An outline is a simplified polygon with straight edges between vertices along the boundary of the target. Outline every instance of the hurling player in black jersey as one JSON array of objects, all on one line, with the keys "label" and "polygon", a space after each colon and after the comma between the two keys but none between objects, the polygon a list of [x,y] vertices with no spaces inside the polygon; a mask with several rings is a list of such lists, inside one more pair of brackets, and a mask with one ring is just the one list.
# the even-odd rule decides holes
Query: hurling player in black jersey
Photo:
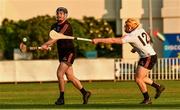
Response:
[{"label": "hurling player in black jersey", "polygon": [[[57,105],[62,105],[65,103],[64,99],[65,83],[64,78],[64,74],[65,74],[68,80],[72,82],[75,87],[82,93],[83,97],[83,104],[87,104],[88,102],[88,100],[91,94],[91,92],[85,90],[82,85],[80,81],[74,76],[72,64],[73,64],[75,57],[75,48],[73,42],[73,40],[69,39],[64,39],[56,40],[50,39],[41,46],[43,50],[48,50],[48,47],[54,45],[52,44],[57,43],[58,54],[59,58],[59,66],[57,70],[57,75],[59,86],[60,95],[56,102],[54,103]],[[63,35],[73,36],[73,31],[70,23],[67,21],[68,11],[67,9],[63,7],[59,7],[56,11],[57,22],[51,26],[51,30],[55,30],[57,32],[65,34]]]}]

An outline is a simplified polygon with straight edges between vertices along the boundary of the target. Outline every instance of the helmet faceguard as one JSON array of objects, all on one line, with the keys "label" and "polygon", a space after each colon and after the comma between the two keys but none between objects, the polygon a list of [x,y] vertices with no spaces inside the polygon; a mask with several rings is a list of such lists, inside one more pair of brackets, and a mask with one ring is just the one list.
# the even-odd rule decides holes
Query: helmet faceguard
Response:
[{"label": "helmet faceguard", "polygon": [[57,19],[57,21],[61,23],[64,22],[67,18],[68,14],[68,10],[67,9],[63,7],[59,7],[58,9],[57,7],[56,13],[57,17],[56,15]]}]

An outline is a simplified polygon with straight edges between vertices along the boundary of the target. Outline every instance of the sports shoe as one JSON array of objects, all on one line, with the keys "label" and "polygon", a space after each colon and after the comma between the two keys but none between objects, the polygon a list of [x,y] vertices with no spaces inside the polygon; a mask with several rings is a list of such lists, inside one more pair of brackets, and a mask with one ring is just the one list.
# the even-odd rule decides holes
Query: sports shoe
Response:
[{"label": "sports shoe", "polygon": [[89,97],[91,96],[91,92],[90,91],[86,91],[88,92],[84,95],[83,96],[83,104],[87,104],[88,102]]},{"label": "sports shoe", "polygon": [[57,105],[64,105],[65,101],[64,103],[64,99],[58,98],[56,102],[54,103]]},{"label": "sports shoe", "polygon": [[161,93],[165,90],[165,87],[162,85],[160,85],[159,88],[156,89],[156,93],[154,98],[156,99],[160,97]]},{"label": "sports shoe", "polygon": [[152,104],[151,99],[152,98],[147,98],[149,99],[145,99],[139,104]]}]

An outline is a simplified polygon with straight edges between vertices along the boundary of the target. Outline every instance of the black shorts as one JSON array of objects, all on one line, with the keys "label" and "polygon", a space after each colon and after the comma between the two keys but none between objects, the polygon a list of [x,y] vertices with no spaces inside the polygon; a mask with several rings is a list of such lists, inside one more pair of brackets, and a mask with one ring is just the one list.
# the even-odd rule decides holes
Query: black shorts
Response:
[{"label": "black shorts", "polygon": [[70,66],[72,65],[75,59],[75,52],[73,51],[63,51],[62,53],[62,50],[59,54],[59,61],[62,62],[63,62]]},{"label": "black shorts", "polygon": [[151,70],[153,67],[157,62],[157,55],[153,55],[148,57],[142,58],[140,58],[139,62],[138,60],[138,65],[142,66],[147,69]]}]

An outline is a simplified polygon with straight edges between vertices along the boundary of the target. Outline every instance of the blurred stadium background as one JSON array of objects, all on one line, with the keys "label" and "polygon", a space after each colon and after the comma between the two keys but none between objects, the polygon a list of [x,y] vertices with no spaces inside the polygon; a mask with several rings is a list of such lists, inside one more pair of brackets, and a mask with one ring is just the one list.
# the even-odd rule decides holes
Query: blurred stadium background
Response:
[{"label": "blurred stadium background", "polygon": [[[152,109],[161,108],[168,108],[167,104],[170,103],[169,108],[176,105],[177,108],[179,108],[180,99],[179,92],[180,85],[178,84],[180,79],[180,0],[0,0],[0,84],[0,108],[13,108],[16,104],[17,110],[24,107],[28,109],[36,105],[35,108],[56,108],[52,105],[47,105],[53,103],[53,97],[49,97],[52,95],[56,96],[57,89],[55,83],[47,83],[40,85],[37,83],[48,82],[57,82],[56,69],[58,65],[56,51],[57,53],[55,46],[52,51],[46,52],[37,51],[25,53],[21,53],[18,48],[20,43],[24,37],[27,38],[27,45],[35,46],[39,46],[48,39],[48,33],[51,25],[55,20],[55,11],[57,7],[62,6],[66,7],[69,12],[69,20],[73,27],[74,35],[87,38],[102,37],[119,37],[124,34],[123,29],[123,24],[126,19],[130,17],[134,17],[140,21],[142,25],[152,37],[153,41],[153,46],[158,55],[158,62],[151,72],[150,77],[155,80],[165,83],[169,87],[164,96],[159,101],[155,102],[157,105],[153,106]],[[90,105],[95,107],[93,108],[109,108],[118,109],[118,104],[120,104],[120,108],[125,108],[124,103],[133,105],[128,109],[137,109],[139,105],[135,105],[139,99],[135,96],[139,95],[133,82],[135,68],[137,64],[138,55],[130,53],[131,47],[130,45],[99,45],[95,46],[86,42],[74,41],[77,51],[77,58],[74,65],[75,75],[89,87],[95,95],[87,108],[91,109]],[[76,90],[71,97],[67,96],[69,100],[73,99],[73,102],[69,101],[70,104],[76,104],[76,101],[81,100],[76,97],[77,93]],[[136,92],[127,94],[122,93],[125,89]],[[80,105],[70,105],[70,107],[77,109],[82,106]],[[109,106],[105,105],[103,101],[109,99],[111,100],[106,102]],[[37,97],[41,92],[44,93],[41,98]],[[50,100],[43,100],[42,97],[46,97],[50,98]],[[49,86],[53,86],[45,93],[44,92]],[[67,88],[71,90],[69,82]],[[29,82],[24,84],[17,84],[23,82]],[[102,97],[102,102],[98,99]],[[28,103],[33,106],[28,107]],[[102,92],[106,95],[101,96]],[[151,107],[147,107],[147,109],[151,109]],[[101,90],[97,88],[102,87]],[[23,94],[30,94],[28,95],[21,95]],[[37,102],[39,98],[41,101]],[[69,91],[67,94],[71,94]]]}]

